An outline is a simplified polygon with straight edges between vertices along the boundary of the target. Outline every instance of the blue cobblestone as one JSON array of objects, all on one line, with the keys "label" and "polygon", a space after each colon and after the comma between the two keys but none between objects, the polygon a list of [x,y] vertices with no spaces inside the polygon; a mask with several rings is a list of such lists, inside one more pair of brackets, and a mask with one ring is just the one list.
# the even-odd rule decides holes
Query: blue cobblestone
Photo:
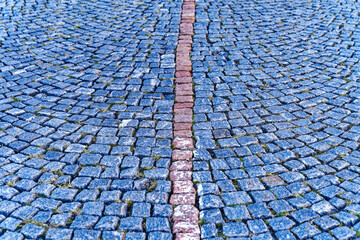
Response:
[{"label": "blue cobblestone", "polygon": [[307,239],[312,237],[322,232],[316,228],[312,225],[307,222],[292,229],[295,234],[300,238],[298,239]]},{"label": "blue cobblestone", "polygon": [[245,224],[241,223],[227,223],[223,225],[223,231],[224,235],[228,236],[229,237],[244,237],[249,235],[249,231],[246,227]]},{"label": "blue cobblestone", "polygon": [[[0,77],[0,222],[2,239],[44,238],[54,239],[169,239],[174,237],[170,232],[172,208],[169,204],[172,183],[168,180],[171,163],[171,149],[175,79],[176,46],[178,42],[182,0],[126,1],[64,1],[54,4],[43,1],[4,0],[0,5],[2,15]],[[195,138],[193,177],[198,195],[196,204],[200,209],[200,217],[207,223],[202,226],[201,239],[296,239],[351,239],[356,237],[359,210],[360,154],[358,150],[360,137],[358,66],[357,25],[359,4],[355,1],[321,1],[316,3],[278,0],[271,2],[198,0],[196,4],[196,18],[191,52],[194,105],[193,131]]]}]

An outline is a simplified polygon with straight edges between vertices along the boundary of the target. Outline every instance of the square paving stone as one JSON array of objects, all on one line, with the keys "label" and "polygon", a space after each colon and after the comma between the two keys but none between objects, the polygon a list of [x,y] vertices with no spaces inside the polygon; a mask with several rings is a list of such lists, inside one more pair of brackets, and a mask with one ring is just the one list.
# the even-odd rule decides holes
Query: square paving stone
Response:
[{"label": "square paving stone", "polygon": [[7,216],[13,212],[14,211],[21,206],[21,205],[15,202],[5,200],[1,202],[0,203],[0,214],[2,214],[6,216]]},{"label": "square paving stone", "polygon": [[19,218],[23,220],[28,220],[32,218],[38,211],[38,209],[34,207],[30,206],[24,206],[15,210],[11,215],[11,216]]},{"label": "square paving stone", "polygon": [[102,236],[103,240],[122,240],[125,234],[124,232],[112,231],[103,231]]},{"label": "square paving stone", "polygon": [[144,240],[146,239],[146,235],[145,233],[135,232],[128,232],[127,234],[126,232],[125,239],[126,240]]},{"label": "square paving stone", "polygon": [[52,193],[50,197],[57,200],[66,201],[73,201],[78,191],[77,189],[60,188],[56,188]]},{"label": "square paving stone", "polygon": [[215,208],[224,207],[224,205],[219,197],[215,195],[204,195],[206,196],[201,196],[199,200],[199,207],[202,211],[202,209]]},{"label": "square paving stone", "polygon": [[142,228],[143,219],[142,218],[134,217],[128,217],[126,218],[122,218],[120,221],[120,223],[119,230],[136,231],[140,231],[144,230]]},{"label": "square paving stone", "polygon": [[110,231],[111,230],[116,230],[116,226],[118,225],[119,219],[118,217],[108,216],[104,216],[106,217],[102,217],[97,224],[96,223],[95,229],[102,230]]},{"label": "square paving stone", "polygon": [[215,237],[217,235],[218,231],[215,224],[211,223],[213,224],[206,224],[202,226],[201,227],[201,237],[204,238]]},{"label": "square paving stone", "polygon": [[329,233],[324,233],[317,235],[312,239],[317,240],[335,240],[334,236],[333,238]]},{"label": "square paving stone", "polygon": [[73,214],[67,213],[63,213],[61,214],[57,214],[53,215],[51,219],[50,218],[50,223],[52,226],[56,226],[65,227],[70,219],[72,215]]},{"label": "square paving stone", "polygon": [[42,227],[32,224],[26,224],[25,226],[21,228],[21,233],[25,235],[26,237],[33,238],[38,238],[42,236],[45,231],[46,230]]},{"label": "square paving stone", "polygon": [[224,224],[223,225],[223,233],[225,236],[232,237],[244,237],[249,236],[249,231],[244,223],[226,223]]},{"label": "square paving stone", "polygon": [[5,219],[1,222],[0,227],[0,228],[11,231],[15,231],[17,228],[22,222],[23,221],[16,218],[9,217]]},{"label": "square paving stone", "polygon": [[210,209],[206,210],[202,210],[199,217],[207,223],[214,223],[218,224],[219,223],[223,223],[223,219],[222,214],[220,210],[221,209]]},{"label": "square paving stone", "polygon": [[316,228],[312,225],[310,223],[306,222],[292,229],[293,232],[297,235],[299,239],[308,239],[322,232],[320,230]]},{"label": "square paving stone", "polygon": [[70,228],[77,229],[88,229],[94,227],[94,226],[97,222],[99,218],[99,217],[87,215],[77,215],[74,220],[70,226]]},{"label": "square paving stone", "polygon": [[302,209],[291,213],[290,216],[294,218],[297,222],[301,223],[312,220],[313,219],[319,217],[319,215],[317,213],[310,209]]},{"label": "square paving stone", "polygon": [[284,217],[279,217],[270,219],[268,220],[269,224],[273,230],[277,232],[277,231],[290,229],[294,226],[296,225],[294,221],[290,220],[288,217],[282,216]]},{"label": "square paving stone", "polygon": [[351,226],[355,224],[359,219],[358,217],[354,215],[347,212],[342,211],[337,213],[332,216],[342,223],[348,226]]},{"label": "square paving stone", "polygon": [[85,202],[90,201],[95,201],[97,198],[99,194],[99,190],[90,190],[84,189],[76,196],[75,201]]},{"label": "square paving stone", "polygon": [[334,219],[329,217],[330,216],[324,216],[320,218],[314,220],[314,223],[319,226],[322,230],[327,231],[335,227],[339,226],[340,223]]},{"label": "square paving stone", "polygon": [[169,222],[167,218],[153,217],[149,218],[146,218],[146,230],[147,232],[160,231],[169,232],[171,231]]},{"label": "square paving stone", "polygon": [[252,233],[256,235],[262,233],[269,231],[266,225],[263,221],[259,219],[260,220],[251,220],[247,221],[248,228]]},{"label": "square paving stone", "polygon": [[239,206],[231,207],[227,207],[223,208],[225,216],[230,220],[244,220],[251,219],[251,217],[246,207],[247,206],[241,205]]},{"label": "square paving stone", "polygon": [[1,237],[3,240],[23,240],[24,238],[24,236],[20,233],[6,231]]},{"label": "square paving stone", "polygon": [[259,180],[260,179],[254,178],[252,179],[243,179],[238,181],[238,185],[240,186],[242,190],[247,191],[260,190],[264,190],[265,188]]},{"label": "square paving stone", "polygon": [[238,204],[243,204],[252,203],[252,200],[248,194],[244,191],[240,191],[236,192],[223,193],[221,196],[221,197],[227,206]]},{"label": "square paving stone", "polygon": [[147,203],[134,203],[132,207],[132,216],[135,217],[150,217],[151,213],[150,214],[151,204]]},{"label": "square paving stone", "polygon": [[106,215],[110,215],[124,217],[126,216],[126,212],[127,212],[128,205],[124,203],[116,203],[116,202],[111,204],[107,206],[106,207],[104,213]]},{"label": "square paving stone", "polygon": [[283,231],[279,231],[275,233],[275,236],[280,240],[296,240],[296,238],[289,230],[285,230]]},{"label": "square paving stone", "polygon": [[266,206],[264,203],[253,203],[255,204],[250,204],[248,207],[248,209],[253,217],[256,218],[267,218],[272,217],[272,213],[271,212]]},{"label": "square paving stone", "polygon": [[51,228],[47,231],[46,238],[46,239],[53,240],[63,239],[66,240],[70,240],[72,236],[74,230],[70,229],[52,228]]},{"label": "square paving stone", "polygon": [[73,239],[80,240],[95,240],[99,239],[101,235],[101,231],[89,230],[75,230]]},{"label": "square paving stone", "polygon": [[104,203],[102,202],[85,202],[82,209],[82,213],[86,215],[90,215],[101,216],[104,209]]}]

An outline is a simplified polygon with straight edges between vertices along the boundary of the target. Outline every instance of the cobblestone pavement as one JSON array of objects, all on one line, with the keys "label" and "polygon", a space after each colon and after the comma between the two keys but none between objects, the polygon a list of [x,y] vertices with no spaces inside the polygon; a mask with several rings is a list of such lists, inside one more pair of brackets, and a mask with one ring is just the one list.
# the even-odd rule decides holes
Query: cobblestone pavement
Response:
[{"label": "cobblestone pavement", "polygon": [[173,81],[175,70],[175,51],[178,37],[182,0],[152,0],[126,1],[104,0],[89,1],[81,0],[56,1],[52,0],[5,0],[0,3],[0,71],[0,199],[0,239],[16,240],[25,238],[68,239],[172,239],[169,221],[173,210],[168,201],[172,186],[168,178],[171,153],[173,90]]},{"label": "cobblestone pavement", "polygon": [[196,185],[198,205],[200,212],[203,239],[316,239],[354,239],[360,236],[360,194],[360,167],[360,151],[358,151],[360,135],[360,124],[359,43],[359,5],[358,1],[328,0],[323,1],[263,0],[224,1],[206,0],[197,0],[194,43],[192,52],[193,80],[195,84],[194,133],[196,140],[193,180]]},{"label": "cobblestone pavement", "polygon": [[[3,0],[0,6],[0,240],[34,239],[152,239],[172,239],[172,207],[169,202],[172,186],[169,176],[172,155],[175,57],[180,25],[182,0],[98,0]],[[196,207],[200,210],[201,239],[289,239],[355,239],[360,236],[360,150],[360,91],[359,76],[360,2],[340,0],[306,1],[286,0],[197,0],[191,62],[195,96],[193,124],[195,143],[192,180],[196,190]],[[179,187],[193,191],[189,184]]]}]

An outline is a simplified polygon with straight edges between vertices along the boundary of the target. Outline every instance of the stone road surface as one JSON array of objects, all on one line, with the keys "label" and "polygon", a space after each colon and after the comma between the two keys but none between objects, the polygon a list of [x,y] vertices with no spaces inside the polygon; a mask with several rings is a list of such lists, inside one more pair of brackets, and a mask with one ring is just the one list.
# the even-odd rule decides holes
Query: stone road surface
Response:
[{"label": "stone road surface", "polygon": [[172,208],[168,203],[171,186],[168,176],[171,156],[173,88],[173,81],[175,70],[175,49],[177,44],[182,0],[170,1],[153,0],[143,1],[117,1],[113,0],[93,1],[57,1],[51,0],[27,1],[4,1],[0,4],[1,23],[0,78],[0,145],[1,184],[0,191],[0,218],[1,238],[14,240],[23,238],[70,239],[121,239],[127,233],[124,239],[145,239],[146,231],[148,239],[171,239],[170,222]]},{"label": "stone road surface", "polygon": [[[0,240],[43,239],[111,239],[142,240],[174,239],[172,218],[173,208],[169,202],[172,186],[169,176],[172,154],[176,49],[178,41],[183,0],[2,0],[0,7]],[[360,28],[360,3],[354,0],[196,0],[196,17],[191,54],[194,93],[193,122],[194,147],[192,180],[196,191],[196,206],[200,212],[201,239],[265,239],[310,239],[317,240],[336,239],[343,240],[360,238],[360,82]]]},{"label": "stone road surface", "polygon": [[193,128],[196,139],[193,180],[196,184],[202,229],[202,238],[257,239],[353,239],[360,235],[360,176],[360,153],[359,149],[360,129],[360,103],[359,62],[360,52],[359,5],[358,1],[250,0],[197,0],[195,31],[192,55],[195,89],[194,124]]}]

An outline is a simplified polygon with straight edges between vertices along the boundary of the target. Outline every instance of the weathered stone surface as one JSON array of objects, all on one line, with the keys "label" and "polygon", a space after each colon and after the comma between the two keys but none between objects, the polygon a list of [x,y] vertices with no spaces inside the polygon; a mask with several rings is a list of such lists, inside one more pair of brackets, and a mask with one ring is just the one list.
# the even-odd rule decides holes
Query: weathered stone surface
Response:
[{"label": "weathered stone surface", "polygon": [[[175,100],[175,69],[191,71],[190,54],[176,65],[176,49],[179,39],[182,0],[167,2],[159,0],[148,2],[114,1],[63,1],[55,3],[19,1],[13,2],[7,0],[0,3],[0,13],[3,17],[3,24],[11,27],[0,30],[0,183],[0,221],[1,227],[0,238],[19,239],[28,238],[49,239],[152,239],[159,236],[164,239],[172,238],[170,223],[172,212],[169,202],[171,190],[170,169],[172,165],[180,171],[191,166],[181,166],[181,161],[191,161],[192,152],[173,153],[171,146],[174,135],[173,126],[174,120],[173,109],[175,101],[193,104],[191,84],[177,89],[183,96]],[[186,130],[177,136],[189,139],[178,143],[180,147],[188,147],[191,142],[191,128],[181,122],[176,129]],[[176,180],[191,183],[191,172]],[[187,120],[190,109],[190,124],[192,111],[188,106],[180,119]],[[119,233],[119,226],[130,233]],[[189,27],[180,27],[187,32]]]}]

